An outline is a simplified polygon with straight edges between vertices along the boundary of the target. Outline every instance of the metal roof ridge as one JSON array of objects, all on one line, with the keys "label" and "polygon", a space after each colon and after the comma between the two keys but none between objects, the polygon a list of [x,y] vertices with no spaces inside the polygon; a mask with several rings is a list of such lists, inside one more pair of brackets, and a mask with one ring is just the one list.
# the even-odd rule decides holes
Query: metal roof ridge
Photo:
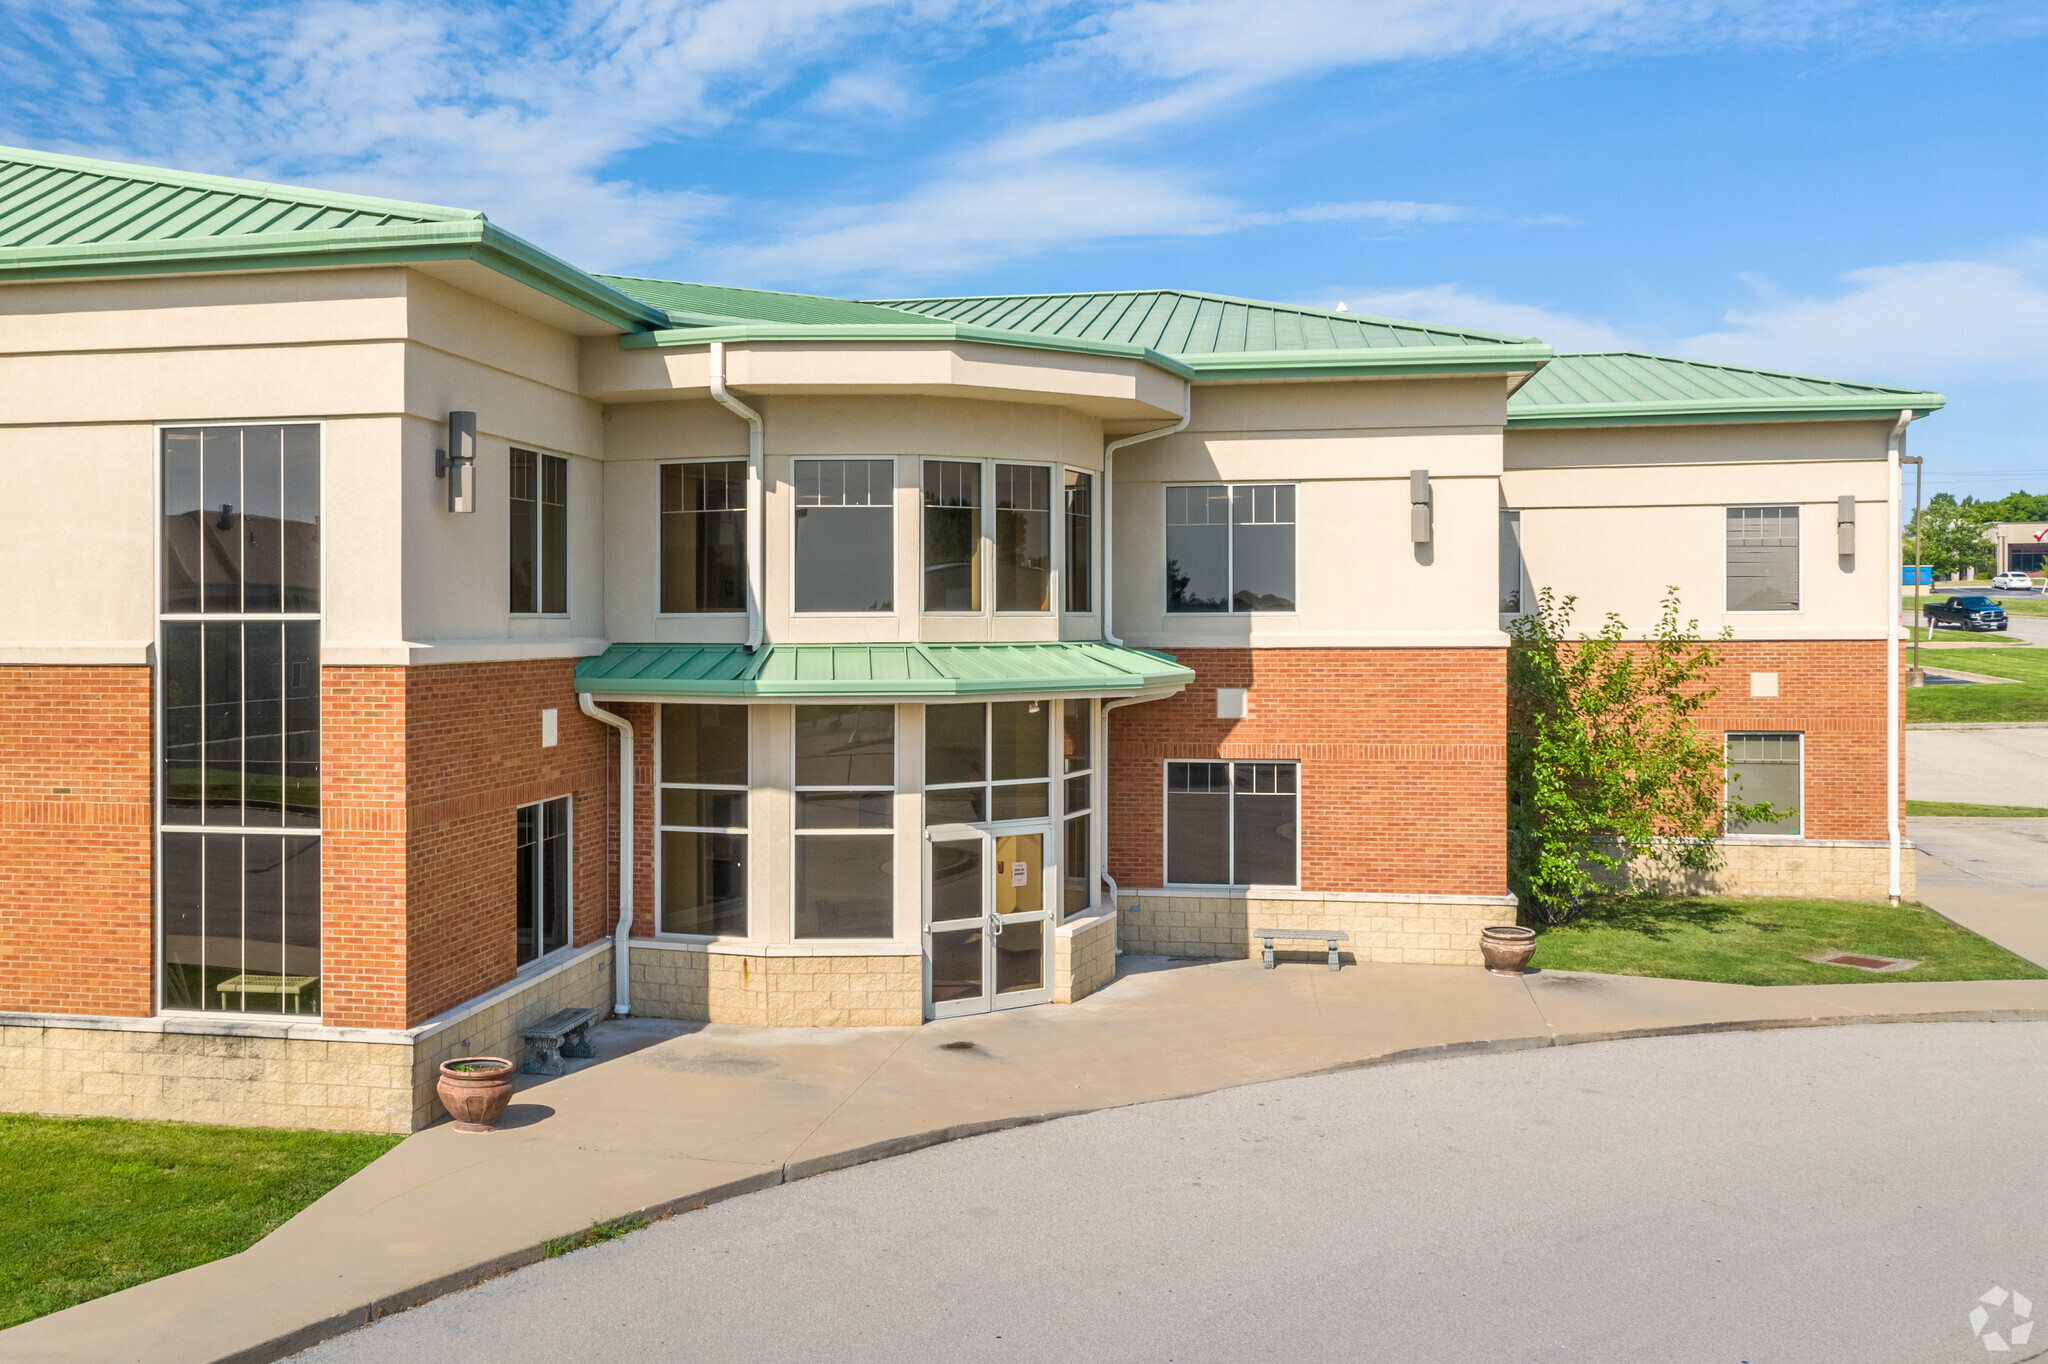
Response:
[{"label": "metal roof ridge", "polygon": [[423,216],[434,220],[484,219],[483,211],[238,177],[222,176],[143,164],[112,161],[0,144],[0,160],[17,160],[27,164],[49,166],[91,174],[239,194],[264,191],[261,197],[305,200],[311,197],[335,201],[356,209]]}]

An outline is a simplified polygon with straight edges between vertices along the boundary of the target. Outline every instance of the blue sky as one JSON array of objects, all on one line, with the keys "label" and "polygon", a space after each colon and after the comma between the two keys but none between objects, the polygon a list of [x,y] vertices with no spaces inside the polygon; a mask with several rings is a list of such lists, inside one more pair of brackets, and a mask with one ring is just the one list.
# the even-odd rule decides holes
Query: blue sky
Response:
[{"label": "blue sky", "polygon": [[712,0],[579,0],[517,5],[438,0],[304,0],[291,4],[0,0],[0,141],[471,207],[588,268],[863,296],[1179,286],[1535,334],[1565,349],[1636,348],[1941,390],[1951,407],[1913,432],[1931,488],[1987,496],[2048,483],[2048,8],[2035,3],[1901,4],[1800,0],[1139,0],[1094,4],[1033,0]]}]

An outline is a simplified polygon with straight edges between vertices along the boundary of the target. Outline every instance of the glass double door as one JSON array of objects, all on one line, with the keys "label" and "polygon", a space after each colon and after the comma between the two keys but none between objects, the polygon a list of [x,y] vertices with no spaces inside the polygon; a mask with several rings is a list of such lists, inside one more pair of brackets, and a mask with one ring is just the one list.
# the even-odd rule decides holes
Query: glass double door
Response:
[{"label": "glass double door", "polygon": [[1044,1002],[1051,998],[1052,904],[1050,896],[1052,831],[1050,820],[1031,820],[984,824],[935,825],[926,830],[924,854],[925,951],[928,1018],[940,1018]]}]

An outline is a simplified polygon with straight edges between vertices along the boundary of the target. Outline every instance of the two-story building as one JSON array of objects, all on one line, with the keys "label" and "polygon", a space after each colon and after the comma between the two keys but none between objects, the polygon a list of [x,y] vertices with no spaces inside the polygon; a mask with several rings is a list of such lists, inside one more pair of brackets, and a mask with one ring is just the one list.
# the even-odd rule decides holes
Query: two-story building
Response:
[{"label": "two-story building", "polygon": [[407,1131],[434,1118],[433,1066],[453,1054],[515,1054],[519,1028],[562,1005],[758,1025],[879,1026],[1080,998],[1113,979],[1118,952],[1243,956],[1252,924],[1343,927],[1359,960],[1476,967],[1478,929],[1515,918],[1505,850],[1505,624],[1544,586],[1646,628],[1668,584],[1709,632],[1733,631],[1711,711],[1745,791],[1791,811],[1777,826],[1729,829],[1724,891],[1898,895],[1897,458],[1906,422],[1942,405],[1939,395],[1638,355],[1556,356],[1542,341],[1182,291],[863,302],[585,273],[470,212],[0,149],[0,564],[13,588],[0,608],[0,1107]]}]

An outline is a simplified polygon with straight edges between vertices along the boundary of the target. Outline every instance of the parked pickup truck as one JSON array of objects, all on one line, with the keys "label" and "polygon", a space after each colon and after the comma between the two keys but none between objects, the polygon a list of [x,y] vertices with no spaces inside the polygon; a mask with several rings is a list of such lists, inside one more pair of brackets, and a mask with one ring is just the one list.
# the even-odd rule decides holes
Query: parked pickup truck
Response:
[{"label": "parked pickup truck", "polygon": [[1937,629],[1946,624],[1959,626],[1967,630],[1988,630],[2003,631],[2008,628],[2007,614],[1993,599],[1979,595],[1952,596],[1927,603],[1924,608],[1930,628]]}]

